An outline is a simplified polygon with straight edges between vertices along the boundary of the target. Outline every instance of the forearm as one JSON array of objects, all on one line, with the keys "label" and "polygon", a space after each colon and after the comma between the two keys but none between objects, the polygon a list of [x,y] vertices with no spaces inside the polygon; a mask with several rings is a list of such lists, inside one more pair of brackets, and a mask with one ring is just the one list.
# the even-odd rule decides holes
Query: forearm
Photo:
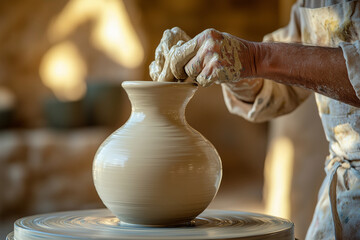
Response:
[{"label": "forearm", "polygon": [[297,44],[277,43],[254,43],[254,59],[256,67],[252,76],[270,79],[283,84],[299,86],[306,88],[335,99],[355,106],[360,107],[360,101],[356,95],[355,91],[352,86],[348,77],[347,70],[344,57],[340,48],[333,48],[310,46],[306,46]]}]

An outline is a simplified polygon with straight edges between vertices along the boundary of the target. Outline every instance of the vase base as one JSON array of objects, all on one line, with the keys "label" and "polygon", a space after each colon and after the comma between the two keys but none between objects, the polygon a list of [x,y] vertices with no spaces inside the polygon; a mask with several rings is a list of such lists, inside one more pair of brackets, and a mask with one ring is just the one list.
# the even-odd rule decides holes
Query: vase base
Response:
[{"label": "vase base", "polygon": [[261,214],[231,211],[213,210],[206,210],[191,222],[174,226],[158,227],[130,224],[121,222],[106,209],[100,209],[96,210],[89,210],[65,212],[52,213],[27,217],[17,220],[15,223],[14,235],[10,233],[7,239],[25,240],[42,239],[79,239],[102,239],[106,240],[125,239],[144,239],[148,240],[163,239],[196,239],[200,240],[209,239],[261,239],[294,240],[294,227],[293,223],[287,220],[271,216]]}]

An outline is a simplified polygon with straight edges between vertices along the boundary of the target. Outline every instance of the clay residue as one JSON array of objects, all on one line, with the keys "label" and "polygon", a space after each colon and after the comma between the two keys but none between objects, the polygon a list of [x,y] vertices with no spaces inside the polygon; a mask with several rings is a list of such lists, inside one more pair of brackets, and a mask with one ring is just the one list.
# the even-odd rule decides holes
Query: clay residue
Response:
[{"label": "clay residue", "polygon": [[240,41],[236,39],[228,34],[224,34],[225,36],[220,45],[221,47],[220,58],[218,62],[220,65],[219,72],[215,76],[217,83],[225,82],[238,81],[241,79],[240,75],[243,68],[240,59],[240,55],[243,50],[246,46]]},{"label": "clay residue", "polygon": [[338,125],[333,129],[334,135],[337,141],[340,143],[344,150],[348,150],[353,148],[354,145],[358,145],[360,137],[358,131],[357,133],[349,123],[345,123],[345,124]]},{"label": "clay residue", "polygon": [[171,30],[167,30],[164,35],[156,51],[155,61],[150,64],[150,75],[154,81],[173,81],[177,79],[183,80],[189,77],[203,86],[208,86],[215,82],[217,83],[236,82],[241,80],[241,71],[243,67],[240,60],[244,51],[248,50],[243,42],[237,38],[229,34],[220,32],[213,29],[206,30],[199,34],[194,38],[190,40],[188,36],[179,28],[174,28]]},{"label": "clay residue", "polygon": [[[244,79],[239,82],[235,82],[235,83],[231,82],[226,84],[230,89],[233,95],[234,95],[239,99],[246,102],[253,102],[260,91],[263,85],[263,79],[259,79],[257,78],[255,79]],[[261,104],[259,101],[261,100],[259,98],[258,102]]]},{"label": "clay residue", "polygon": [[343,41],[347,42],[351,42],[353,39],[357,39],[357,33],[354,28],[353,23],[353,21],[349,18],[348,18],[344,20],[344,21],[338,28],[335,32],[334,30],[334,36],[338,38]]},{"label": "clay residue", "polygon": [[334,43],[340,40],[340,41],[351,42],[358,39],[357,32],[355,28],[354,24],[351,18],[354,13],[354,9],[348,9],[348,10],[342,21],[339,19],[334,20],[333,18],[325,20],[324,25],[324,27],[327,31],[332,42]]},{"label": "clay residue", "polygon": [[172,72],[170,66],[170,61],[176,49],[182,45],[186,41],[190,40],[190,38],[184,31],[177,27],[175,27],[170,30],[165,30],[159,45],[156,49],[155,54],[155,60],[151,63],[149,67],[150,77],[155,81],[177,81]]},{"label": "clay residue", "polygon": [[338,27],[339,26],[339,22],[338,20],[330,19],[326,19],[324,23],[324,28],[330,33],[336,32],[335,31]]}]

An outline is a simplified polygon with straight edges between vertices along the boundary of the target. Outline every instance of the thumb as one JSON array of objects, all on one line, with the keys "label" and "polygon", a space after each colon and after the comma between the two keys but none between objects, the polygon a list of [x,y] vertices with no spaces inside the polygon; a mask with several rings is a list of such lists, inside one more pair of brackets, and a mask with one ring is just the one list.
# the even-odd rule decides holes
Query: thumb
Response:
[{"label": "thumb", "polygon": [[172,72],[176,79],[186,79],[187,75],[184,69],[184,67],[196,54],[199,48],[200,43],[199,45],[198,41],[199,37],[197,35],[196,37],[186,42],[180,46],[174,49],[174,51],[171,57],[170,66]]}]

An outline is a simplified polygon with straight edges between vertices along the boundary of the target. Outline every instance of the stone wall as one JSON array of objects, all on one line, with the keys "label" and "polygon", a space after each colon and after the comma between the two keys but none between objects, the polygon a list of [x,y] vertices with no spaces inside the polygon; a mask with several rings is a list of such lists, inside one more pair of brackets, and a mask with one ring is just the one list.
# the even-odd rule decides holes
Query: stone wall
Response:
[{"label": "stone wall", "polygon": [[1,191],[0,206],[0,221],[15,216],[20,217],[26,215],[40,213],[57,210],[68,210],[78,208],[82,209],[102,206],[94,187],[92,180],[92,160],[98,147],[110,132],[103,128],[90,128],[68,131],[59,131],[42,128],[34,130],[14,130],[1,132],[0,137],[0,144],[1,148],[0,157],[0,187]]}]

